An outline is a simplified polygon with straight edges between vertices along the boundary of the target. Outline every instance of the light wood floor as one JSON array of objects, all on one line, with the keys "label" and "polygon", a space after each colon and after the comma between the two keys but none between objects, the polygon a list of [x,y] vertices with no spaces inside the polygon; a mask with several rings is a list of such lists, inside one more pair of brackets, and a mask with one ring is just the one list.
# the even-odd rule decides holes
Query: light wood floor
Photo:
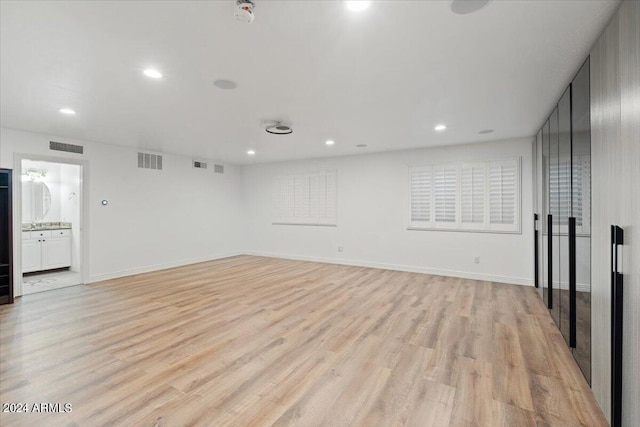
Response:
[{"label": "light wood floor", "polygon": [[536,426],[606,426],[591,392],[534,288],[393,271],[244,256],[196,265],[27,296],[0,310],[0,402],[72,403],[73,411],[65,414],[0,414],[0,425],[48,426],[52,425],[265,426]]}]

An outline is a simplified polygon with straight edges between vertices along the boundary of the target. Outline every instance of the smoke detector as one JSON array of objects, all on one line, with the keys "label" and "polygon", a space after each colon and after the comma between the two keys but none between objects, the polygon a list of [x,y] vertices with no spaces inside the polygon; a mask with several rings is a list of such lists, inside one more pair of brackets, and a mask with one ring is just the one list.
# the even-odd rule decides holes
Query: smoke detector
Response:
[{"label": "smoke detector", "polygon": [[276,122],[268,122],[273,124],[268,125],[265,129],[267,133],[279,135],[284,135],[291,134],[293,131],[290,125],[285,124],[279,121],[274,121]]},{"label": "smoke detector", "polygon": [[255,5],[252,0],[236,0],[236,9],[234,14],[237,20],[246,23],[252,23],[254,20],[254,16],[253,9]]}]

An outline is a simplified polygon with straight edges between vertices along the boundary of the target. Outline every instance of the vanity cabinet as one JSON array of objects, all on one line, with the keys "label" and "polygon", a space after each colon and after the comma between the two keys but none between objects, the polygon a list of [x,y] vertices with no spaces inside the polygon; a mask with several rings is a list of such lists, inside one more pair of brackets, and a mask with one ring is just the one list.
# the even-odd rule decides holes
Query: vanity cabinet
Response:
[{"label": "vanity cabinet", "polygon": [[59,229],[55,230],[23,231],[22,272],[26,273],[67,267],[71,267],[71,230],[67,229]]}]

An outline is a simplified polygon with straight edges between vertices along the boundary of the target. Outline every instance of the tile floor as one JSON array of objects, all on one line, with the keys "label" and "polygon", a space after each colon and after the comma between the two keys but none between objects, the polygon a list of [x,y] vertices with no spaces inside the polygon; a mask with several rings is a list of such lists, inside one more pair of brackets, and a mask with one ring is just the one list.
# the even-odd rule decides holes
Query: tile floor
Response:
[{"label": "tile floor", "polygon": [[24,275],[23,277],[22,292],[23,295],[31,294],[60,288],[82,284],[81,276],[80,273],[71,271],[57,271],[53,272],[47,272]]}]

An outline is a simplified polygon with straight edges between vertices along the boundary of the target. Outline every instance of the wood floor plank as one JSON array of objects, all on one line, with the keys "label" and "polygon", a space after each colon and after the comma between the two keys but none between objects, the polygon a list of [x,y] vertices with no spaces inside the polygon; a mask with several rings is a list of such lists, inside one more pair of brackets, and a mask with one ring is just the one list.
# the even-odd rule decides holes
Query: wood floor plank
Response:
[{"label": "wood floor plank", "polygon": [[52,425],[229,426],[603,426],[607,424],[588,386],[534,288],[412,273],[250,256],[236,257],[25,296],[11,306],[0,306],[0,402],[73,403],[72,413],[24,414],[0,413],[0,426]]}]

